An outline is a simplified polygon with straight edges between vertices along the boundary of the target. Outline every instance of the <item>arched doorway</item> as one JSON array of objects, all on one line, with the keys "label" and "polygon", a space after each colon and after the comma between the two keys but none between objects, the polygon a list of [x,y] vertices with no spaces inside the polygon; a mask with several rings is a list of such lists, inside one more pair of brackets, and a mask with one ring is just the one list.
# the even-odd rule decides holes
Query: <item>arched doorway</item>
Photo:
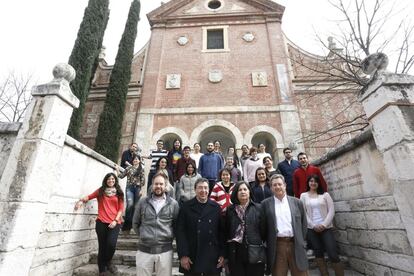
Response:
[{"label": "arched doorway", "polygon": [[252,146],[258,147],[258,143],[263,143],[266,147],[266,152],[270,153],[270,156],[271,154],[273,160],[274,166],[277,166],[278,161],[279,163],[276,144],[276,140],[270,133],[266,132],[259,132],[253,135],[251,142]]},{"label": "arched doorway", "polygon": [[232,132],[226,128],[219,126],[211,126],[202,131],[199,137],[199,140],[202,147],[202,151],[205,152],[207,143],[211,141],[213,142],[217,140],[220,141],[221,145],[221,149],[224,156],[225,156],[230,145],[231,146],[235,146],[236,142],[236,140]]}]

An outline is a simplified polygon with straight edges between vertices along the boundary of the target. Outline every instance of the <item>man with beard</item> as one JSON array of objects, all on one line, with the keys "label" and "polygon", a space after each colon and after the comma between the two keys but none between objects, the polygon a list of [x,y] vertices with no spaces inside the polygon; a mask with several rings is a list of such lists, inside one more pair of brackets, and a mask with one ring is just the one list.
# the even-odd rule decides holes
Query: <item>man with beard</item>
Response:
[{"label": "man with beard", "polygon": [[307,186],[307,178],[312,175],[317,175],[320,180],[320,184],[324,192],[327,192],[327,185],[325,180],[319,168],[315,166],[309,164],[308,158],[306,153],[302,152],[298,154],[298,159],[301,166],[295,170],[293,176],[293,190],[295,198],[299,198],[302,193],[306,192]]},{"label": "man with beard", "polygon": [[152,193],[147,197],[141,198],[137,205],[134,215],[133,222],[133,227],[139,238],[138,249],[136,256],[136,261],[137,275],[148,276],[152,276],[154,265],[155,267],[155,275],[160,276],[170,276],[172,272],[172,265],[173,249],[172,244],[174,236],[174,229],[178,215],[179,207],[177,202],[166,193],[166,186],[168,179],[163,173],[158,173],[154,175],[152,182]]},{"label": "man with beard", "polygon": [[207,147],[207,152],[200,158],[198,171],[202,177],[208,179],[209,185],[209,190],[211,191],[215,184],[218,177],[218,172],[222,169],[224,164],[223,163],[222,158],[218,154],[214,152],[214,143],[212,142],[208,142]]}]

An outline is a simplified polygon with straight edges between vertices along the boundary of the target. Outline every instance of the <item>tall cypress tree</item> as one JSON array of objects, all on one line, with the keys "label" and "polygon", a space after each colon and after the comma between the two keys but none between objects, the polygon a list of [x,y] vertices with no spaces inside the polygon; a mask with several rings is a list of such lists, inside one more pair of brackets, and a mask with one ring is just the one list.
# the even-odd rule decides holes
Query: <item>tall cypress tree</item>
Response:
[{"label": "tall cypress tree", "polygon": [[84,16],[79,28],[76,41],[68,62],[76,70],[76,78],[70,85],[73,92],[78,98],[80,102],[78,109],[75,109],[72,115],[68,132],[68,134],[78,140],[80,136],[80,128],[82,124],[84,109],[89,90],[93,66],[101,47],[103,38],[109,15],[109,0],[89,0],[88,5],[85,9]]},{"label": "tall cypress tree", "polygon": [[100,118],[97,136],[95,146],[95,150],[115,162],[118,158],[118,154],[120,143],[122,126],[129,83],[131,78],[131,67],[134,51],[134,46],[137,33],[137,27],[139,19],[140,7],[140,0],[133,0],[131,4],[123,35],[120,41],[118,51],[113,69],[111,75],[103,111]]}]

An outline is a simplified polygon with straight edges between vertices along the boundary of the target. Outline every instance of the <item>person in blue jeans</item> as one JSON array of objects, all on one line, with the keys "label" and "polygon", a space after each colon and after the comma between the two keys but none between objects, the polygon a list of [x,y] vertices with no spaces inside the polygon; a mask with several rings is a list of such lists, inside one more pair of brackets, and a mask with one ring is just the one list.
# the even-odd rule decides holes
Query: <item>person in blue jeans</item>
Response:
[{"label": "person in blue jeans", "polygon": [[141,161],[141,156],[135,155],[132,160],[133,164],[125,168],[125,170],[121,173],[119,172],[119,168],[116,166],[118,177],[121,178],[127,177],[126,194],[126,209],[125,213],[124,222],[122,226],[122,231],[125,233],[129,233],[132,227],[132,221],[134,213],[136,203],[138,202],[141,195],[141,189],[145,182],[144,174]]}]

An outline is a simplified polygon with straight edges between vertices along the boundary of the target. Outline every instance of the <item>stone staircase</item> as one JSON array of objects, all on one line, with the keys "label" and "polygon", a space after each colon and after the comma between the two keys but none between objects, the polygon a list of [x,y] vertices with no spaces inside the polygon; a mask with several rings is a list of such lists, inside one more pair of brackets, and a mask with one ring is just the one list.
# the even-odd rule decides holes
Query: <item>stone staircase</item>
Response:
[{"label": "stone staircase", "polygon": [[[135,261],[136,252],[137,248],[138,240],[135,234],[131,230],[131,234],[126,235],[121,233],[118,238],[116,251],[112,261],[118,268],[118,273],[115,275],[124,276],[136,276]],[[73,275],[76,276],[94,276],[98,275],[97,258],[97,252],[91,253],[89,264],[75,269]],[[178,270],[179,265],[178,258],[176,251],[175,243],[174,242],[173,269],[173,276],[181,276],[184,274],[179,273]]]},{"label": "stone staircase", "polygon": [[[115,275],[124,276],[136,276],[135,261],[136,250],[138,242],[138,240],[135,234],[131,234],[127,235],[120,233],[117,244],[117,249],[113,258],[113,263],[118,267],[118,273]],[[97,258],[97,252],[93,252],[91,256],[89,264],[85,265],[74,270],[73,276],[94,276],[98,275]],[[178,270],[179,263],[178,258],[176,251],[175,242],[174,245],[173,268],[172,276],[182,276],[183,274],[179,273]],[[313,256],[309,256],[309,262],[310,266],[309,275],[314,276],[320,275],[315,263]],[[350,270],[346,270],[345,273],[346,276],[360,276],[363,275],[358,273]],[[347,265],[347,258],[342,258],[343,262]],[[335,275],[332,269],[329,270],[330,275]]]}]

